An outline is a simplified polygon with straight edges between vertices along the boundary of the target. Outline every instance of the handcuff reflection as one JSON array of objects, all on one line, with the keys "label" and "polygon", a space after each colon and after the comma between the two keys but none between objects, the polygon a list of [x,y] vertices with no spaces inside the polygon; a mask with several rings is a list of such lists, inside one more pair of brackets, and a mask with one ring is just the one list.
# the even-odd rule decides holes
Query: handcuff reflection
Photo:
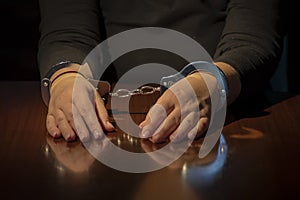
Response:
[{"label": "handcuff reflection", "polygon": [[219,144],[213,154],[207,157],[208,161],[206,161],[202,159],[197,160],[197,162],[185,163],[184,164],[182,168],[182,177],[189,182],[201,185],[203,184],[207,185],[213,182],[218,176],[218,174],[222,171],[224,164],[225,166],[227,156],[228,154],[228,147],[224,136],[222,133],[219,140]]}]

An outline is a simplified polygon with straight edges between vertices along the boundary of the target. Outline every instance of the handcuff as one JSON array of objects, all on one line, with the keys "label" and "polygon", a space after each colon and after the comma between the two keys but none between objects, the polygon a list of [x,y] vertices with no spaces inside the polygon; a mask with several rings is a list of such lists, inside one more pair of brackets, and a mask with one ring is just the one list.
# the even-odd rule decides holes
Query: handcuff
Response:
[{"label": "handcuff", "polygon": [[222,105],[226,104],[226,99],[227,99],[229,95],[229,91],[226,77],[222,70],[212,63],[204,61],[196,61],[191,63],[190,63],[183,68],[182,70],[175,74],[170,76],[162,77],[160,83],[161,90],[161,94],[162,94],[171,86],[175,83],[193,73],[199,71],[210,73],[212,75],[217,79],[219,95],[220,96],[221,104]]},{"label": "handcuff", "polygon": [[[42,98],[47,107],[48,106],[50,98],[50,90],[52,83],[50,79],[55,72],[63,68],[65,68],[69,66],[72,62],[70,61],[62,61],[64,62],[60,62],[52,66],[48,72],[47,72],[45,76],[41,81],[41,92]],[[67,73],[74,73],[77,71],[70,71]],[[56,79],[57,78],[63,74],[60,74]]]},{"label": "handcuff", "polygon": [[[50,91],[51,85],[55,79],[62,75],[66,73],[78,73],[89,81],[98,91],[103,100],[107,101],[108,96],[113,96],[126,97],[139,94],[145,95],[154,93],[159,90],[161,95],[170,87],[175,83],[193,73],[199,71],[203,71],[209,73],[214,76],[217,80],[218,84],[218,89],[220,96],[221,100],[221,104],[224,105],[229,94],[226,78],[222,70],[212,63],[204,61],[198,61],[190,63],[184,67],[177,73],[173,75],[167,76],[161,78],[159,87],[143,86],[140,88],[134,90],[120,89],[115,92],[110,92],[111,87],[109,83],[105,81],[101,81],[87,78],[81,73],[77,71],[73,70],[64,72],[60,74],[51,82],[50,77],[58,70],[67,67],[74,62],[69,61],[65,61],[57,64],[52,67],[51,68],[41,82],[41,92],[44,103],[47,105],[49,104],[50,95]],[[123,95],[117,95],[123,93]]]}]

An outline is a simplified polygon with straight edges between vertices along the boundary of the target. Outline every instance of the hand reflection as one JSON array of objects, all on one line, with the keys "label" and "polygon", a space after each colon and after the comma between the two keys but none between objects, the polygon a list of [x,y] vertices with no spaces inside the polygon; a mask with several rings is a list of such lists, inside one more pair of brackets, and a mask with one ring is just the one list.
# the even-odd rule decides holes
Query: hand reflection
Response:
[{"label": "hand reflection", "polygon": [[[218,176],[216,176],[222,169],[225,163],[227,155],[227,146],[226,141],[223,135],[221,135],[218,146],[217,144],[212,152],[205,157],[199,160],[198,153],[202,145],[203,139],[199,139],[193,142],[184,154],[178,159],[168,166],[168,168],[175,169],[181,169],[183,178],[185,178],[192,182],[197,182],[203,184],[211,183]],[[161,151],[160,150],[161,154],[150,154],[153,160],[160,163],[164,163],[164,160],[172,156],[172,152],[177,151],[176,147],[178,147],[176,143],[172,143],[166,146],[166,144],[155,144],[147,140],[142,140],[141,145],[145,152],[152,152],[157,150],[163,147],[169,148],[168,151]]]},{"label": "hand reflection", "polygon": [[[165,160],[171,160],[173,157],[173,153],[176,151],[184,151],[186,145],[181,145],[178,143],[159,143],[161,144],[153,143],[148,140],[141,140],[141,146],[146,153],[148,153],[153,152],[162,148],[166,148],[165,149],[164,151],[159,151],[158,153],[160,154],[149,154],[153,160],[161,164],[165,164]],[[192,162],[196,157],[197,159],[197,145],[199,149],[199,144],[197,143],[193,143],[180,158],[175,161],[168,166],[169,168],[176,169],[182,168],[183,164],[186,162]],[[183,148],[181,149],[178,148]]]},{"label": "hand reflection", "polygon": [[93,157],[82,145],[79,141],[74,141],[76,142],[69,143],[62,139],[53,139],[52,137],[48,136],[46,140],[48,145],[52,151],[54,155],[53,155],[58,162],[66,168],[73,172],[78,173],[88,171],[89,167],[91,166],[95,159]]},{"label": "hand reflection", "polygon": [[[215,151],[212,152],[207,158],[203,159],[199,159],[198,157],[198,153],[200,149],[203,139],[199,139],[199,140],[193,142],[183,155],[178,159],[175,161],[170,165],[167,167],[174,169],[181,169],[186,163],[193,164],[198,164],[202,165],[211,162],[215,157]],[[167,143],[155,144],[148,140],[142,140],[141,142],[141,146],[146,153],[152,152],[166,146],[169,149],[166,151],[160,151],[161,154],[148,154],[151,155],[153,160],[160,163],[164,163],[164,160],[168,158],[172,158],[172,153],[175,151],[181,151],[179,148],[184,146],[177,143],[170,143],[172,144]]]}]

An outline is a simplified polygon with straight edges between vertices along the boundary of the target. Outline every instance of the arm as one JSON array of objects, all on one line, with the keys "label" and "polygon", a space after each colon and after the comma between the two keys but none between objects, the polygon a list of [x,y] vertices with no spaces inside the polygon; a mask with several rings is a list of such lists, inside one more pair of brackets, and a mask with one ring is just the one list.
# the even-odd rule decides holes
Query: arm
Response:
[{"label": "arm", "polygon": [[[233,94],[229,99],[229,103],[233,101],[239,96],[244,99],[256,93],[261,92],[269,80],[276,67],[280,57],[281,49],[281,36],[279,24],[279,0],[232,0],[228,2],[226,23],[214,57],[216,63],[224,72],[227,76],[228,79],[229,89]],[[239,77],[241,84],[241,94],[237,90],[238,86],[237,77]]]},{"label": "arm", "polygon": [[[89,84],[87,80],[76,73],[62,73],[68,71],[77,71],[80,66],[79,64],[84,60],[87,55],[101,40],[100,33],[100,15],[99,0],[40,0],[41,20],[40,28],[41,36],[39,47],[38,57],[41,76],[43,78],[52,66],[62,61],[70,61],[76,63],[56,71],[51,77],[50,98],[47,117],[46,124],[49,134],[53,137],[59,137],[63,136],[67,141],[73,141],[78,136],[83,140],[87,140],[92,134],[94,138],[101,138],[103,135],[103,129],[108,130],[113,130],[114,128],[109,122],[106,110],[102,100],[99,96],[94,87]],[[81,83],[76,86],[76,93],[74,92],[75,80]],[[55,81],[53,77],[58,77]]]},{"label": "arm", "polygon": [[[214,57],[215,64],[223,71],[227,79],[229,91],[228,104],[232,103],[238,98],[246,98],[255,93],[261,92],[277,65],[279,59],[281,42],[279,27],[279,0],[232,0],[228,2],[226,23]],[[197,138],[207,130],[210,119],[210,106],[208,89],[203,79],[209,82],[208,86],[213,92],[217,82],[215,78],[211,75],[200,72],[188,76],[186,79],[190,84],[197,95],[200,109],[200,119],[192,116],[192,112],[196,107],[190,109],[189,105],[193,105],[192,102],[184,104],[182,109],[176,100],[176,96],[168,89],[157,102],[157,106],[151,108],[162,107],[165,109],[167,114],[158,119],[151,116],[151,109],[146,118],[140,125],[142,129],[142,136],[149,137],[154,142],[160,142],[166,139],[181,139],[187,137],[192,139],[195,133]],[[186,87],[181,85],[183,83],[179,82],[172,86],[174,91],[186,91]],[[160,126],[163,127],[158,131],[155,130]],[[181,101],[186,96],[180,96]],[[178,110],[188,111],[179,113]],[[186,102],[192,98],[191,95]]]}]

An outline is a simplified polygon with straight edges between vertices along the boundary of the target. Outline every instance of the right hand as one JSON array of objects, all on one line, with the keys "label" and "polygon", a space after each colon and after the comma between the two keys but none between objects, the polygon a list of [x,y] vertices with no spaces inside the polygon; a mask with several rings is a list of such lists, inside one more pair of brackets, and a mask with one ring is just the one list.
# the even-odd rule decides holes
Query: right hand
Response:
[{"label": "right hand", "polygon": [[[104,130],[109,131],[114,131],[114,126],[109,121],[108,115],[103,101],[95,89],[85,78],[78,74],[74,73],[67,73],[58,77],[53,83],[50,90],[50,99],[46,123],[47,130],[52,137],[57,138],[63,136],[67,141],[71,141],[75,140],[77,135],[83,141],[87,141],[92,136],[96,139],[101,139],[104,135]],[[73,90],[76,84],[75,93]]]}]

